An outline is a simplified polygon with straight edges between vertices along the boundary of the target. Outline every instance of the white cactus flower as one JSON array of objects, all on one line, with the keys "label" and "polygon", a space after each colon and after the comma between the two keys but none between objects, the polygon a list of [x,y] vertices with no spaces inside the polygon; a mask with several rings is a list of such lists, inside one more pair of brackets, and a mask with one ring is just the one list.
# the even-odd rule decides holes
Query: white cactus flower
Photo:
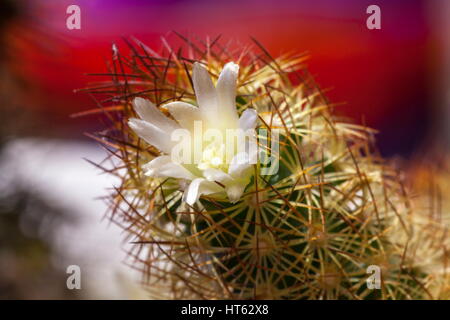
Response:
[{"label": "white cactus flower", "polygon": [[[154,177],[168,177],[190,181],[184,192],[183,200],[191,206],[203,195],[226,192],[229,200],[233,203],[239,200],[250,180],[253,171],[252,166],[256,161],[256,143],[254,139],[245,142],[245,146],[240,145],[236,147],[227,145],[228,140],[206,144],[202,136],[205,131],[212,129],[226,136],[229,131],[240,130],[245,133],[254,132],[257,121],[257,112],[253,109],[246,109],[239,119],[235,103],[236,95],[236,85],[239,68],[237,64],[230,62],[224,66],[215,87],[209,74],[205,67],[198,63],[194,63],[192,78],[198,107],[184,102],[171,102],[161,107],[167,109],[176,121],[167,117],[151,102],[142,98],[135,98],[133,102],[134,108],[141,119],[129,119],[129,125],[141,138],[161,151],[162,155],[152,160],[144,166],[146,175]],[[175,153],[179,151],[174,135],[184,132],[188,133],[191,138],[183,143],[190,146],[199,142],[201,146],[200,154],[193,157],[199,160],[188,163],[177,160]],[[199,135],[198,126],[202,128]]]}]

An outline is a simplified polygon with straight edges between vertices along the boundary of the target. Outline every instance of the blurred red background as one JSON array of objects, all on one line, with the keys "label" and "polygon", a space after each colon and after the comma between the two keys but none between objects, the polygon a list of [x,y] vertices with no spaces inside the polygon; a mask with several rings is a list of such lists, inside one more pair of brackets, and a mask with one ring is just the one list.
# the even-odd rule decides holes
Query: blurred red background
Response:
[{"label": "blurred red background", "polygon": [[[382,30],[369,30],[366,26],[366,9],[373,1],[359,0],[273,1],[237,0],[225,1],[183,0],[150,1],[136,0],[123,1],[113,0],[61,0],[29,2],[25,22],[30,28],[24,36],[36,44],[19,51],[17,56],[22,70],[39,86],[30,107],[36,108],[52,122],[53,128],[61,134],[73,137],[81,136],[81,131],[95,128],[95,119],[70,119],[69,114],[93,107],[92,101],[82,93],[74,94],[73,89],[84,87],[96,78],[85,76],[86,73],[105,72],[105,61],[109,59],[112,42],[117,43],[122,50],[128,51],[122,40],[121,36],[135,36],[151,47],[160,47],[160,37],[169,35],[172,30],[188,35],[209,36],[214,37],[221,33],[223,41],[233,40],[248,44],[252,35],[274,55],[289,51],[308,52],[310,57],[308,63],[309,69],[334,103],[345,103],[337,109],[339,114],[350,117],[380,130],[379,145],[385,155],[409,155],[422,143],[429,133],[435,113],[432,96],[438,70],[440,41],[434,31],[432,7],[428,1],[420,0],[376,1],[381,9]],[[81,10],[81,30],[67,30],[66,25],[66,9],[71,4],[77,4]]]}]

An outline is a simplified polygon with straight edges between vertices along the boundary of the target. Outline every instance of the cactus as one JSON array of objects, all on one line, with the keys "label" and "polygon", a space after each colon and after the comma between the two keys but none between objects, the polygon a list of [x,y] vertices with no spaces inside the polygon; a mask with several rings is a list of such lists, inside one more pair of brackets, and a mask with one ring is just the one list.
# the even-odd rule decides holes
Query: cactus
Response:
[{"label": "cactus", "polygon": [[412,236],[408,237],[400,232],[391,232],[392,241],[407,243],[409,247],[408,254],[419,261],[421,269],[428,273],[424,283],[426,288],[433,297],[446,300],[450,299],[450,280],[448,254],[450,243],[449,229],[450,225],[450,199],[447,194],[450,178],[450,158],[440,148],[438,152],[430,148],[422,155],[414,159],[408,173],[413,205],[416,214],[411,215],[408,220]]},{"label": "cactus", "polygon": [[[330,103],[304,67],[305,56],[288,54],[274,58],[255,40],[253,46],[232,48],[216,39],[192,41],[180,35],[183,45],[175,50],[165,39],[159,53],[136,41],[125,40],[131,54],[123,55],[114,44],[108,74],[113,80],[87,88],[101,106],[84,114],[102,113],[107,124],[104,130],[90,136],[103,144],[109,153],[104,162],[96,165],[106,172],[119,177],[119,185],[105,198],[110,208],[107,216],[126,231],[126,248],[129,254],[128,264],[142,272],[144,284],[152,298],[175,299],[411,299],[432,297],[425,284],[430,271],[421,267],[420,258],[409,252],[408,241],[411,235],[410,217],[414,209],[397,171],[379,156],[374,145],[374,130],[341,120],[334,116],[334,105]],[[258,145],[258,160],[252,163],[248,157],[239,162],[235,150],[230,153],[239,164],[231,169],[232,164],[216,159],[217,148],[205,151],[199,162],[187,165],[170,162],[170,132],[174,128],[191,126],[199,113],[211,126],[226,130],[228,125],[255,129],[252,142]],[[369,288],[367,282],[369,266],[376,266],[381,272],[379,289]]]}]

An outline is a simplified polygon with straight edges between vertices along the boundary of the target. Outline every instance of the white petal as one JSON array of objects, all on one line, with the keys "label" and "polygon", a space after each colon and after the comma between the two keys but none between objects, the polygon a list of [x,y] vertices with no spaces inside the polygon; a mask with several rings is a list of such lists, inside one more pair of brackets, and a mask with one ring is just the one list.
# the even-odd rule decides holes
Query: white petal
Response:
[{"label": "white petal", "polygon": [[140,137],[145,140],[148,144],[152,145],[161,151],[166,153],[170,153],[174,142],[170,141],[171,135],[163,131],[159,128],[150,123],[143,120],[133,118],[129,119],[128,123],[131,129]]},{"label": "white petal", "polygon": [[162,167],[158,174],[159,175],[163,177],[170,177],[178,179],[182,179],[191,180],[195,179],[195,176],[188,170],[180,164],[179,164],[172,162]]},{"label": "white petal", "polygon": [[138,97],[133,100],[133,105],[136,112],[140,118],[150,123],[164,131],[170,132],[180,127],[176,122],[169,118],[164,115],[155,105],[148,100]]},{"label": "white petal", "polygon": [[228,174],[222,171],[222,170],[211,168],[207,169],[203,171],[203,176],[208,180],[214,182],[212,181],[217,181],[225,185],[232,183],[232,177]]},{"label": "white petal", "polygon": [[160,177],[170,177],[174,178],[181,179],[193,180],[195,177],[192,173],[180,164],[172,162],[170,156],[161,156],[154,159],[142,167],[146,170],[145,175],[149,176]]},{"label": "white petal", "polygon": [[216,90],[209,74],[205,67],[200,64],[196,62],[193,66],[193,83],[198,105],[202,115],[204,119],[212,122],[216,121],[220,121],[217,112],[217,97]]},{"label": "white petal", "polygon": [[177,101],[175,102],[172,102],[165,105],[163,107],[167,108],[170,113],[178,122],[182,127],[192,131],[194,126],[194,121],[201,121],[201,114],[199,108],[196,107],[188,103]]},{"label": "white petal", "polygon": [[221,120],[231,124],[231,123],[235,124],[238,120],[238,117],[235,100],[236,98],[236,84],[239,70],[239,66],[232,62],[228,62],[224,67],[219,77],[216,88],[218,100],[219,109]]},{"label": "white petal", "polygon": [[213,182],[210,182],[202,178],[197,178],[192,181],[188,188],[185,192],[183,198],[185,202],[192,206],[199,198],[203,194],[209,194],[222,191],[218,185]]},{"label": "white petal", "polygon": [[245,189],[246,185],[247,184],[236,183],[226,188],[227,196],[231,203],[236,203],[241,197]]},{"label": "white petal", "polygon": [[171,162],[171,158],[172,157],[164,155],[166,156],[160,156],[155,158],[141,167],[145,170],[146,170],[146,175],[154,175],[159,168],[164,165]]},{"label": "white petal", "polygon": [[250,169],[252,168],[252,164],[251,160],[249,156],[246,152],[243,152],[236,154],[231,161],[228,171],[228,174],[235,178],[243,178],[250,173]]},{"label": "white petal", "polygon": [[240,118],[239,119],[239,128],[245,131],[248,130],[255,129],[257,123],[258,117],[257,113],[255,109],[246,109],[242,114]]}]

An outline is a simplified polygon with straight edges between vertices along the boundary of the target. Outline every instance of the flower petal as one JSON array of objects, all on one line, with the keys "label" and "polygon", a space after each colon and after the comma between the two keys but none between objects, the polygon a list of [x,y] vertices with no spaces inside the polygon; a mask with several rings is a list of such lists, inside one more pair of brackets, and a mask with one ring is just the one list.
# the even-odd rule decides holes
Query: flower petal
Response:
[{"label": "flower petal", "polygon": [[237,176],[239,177],[233,177],[226,173],[220,170],[212,168],[210,168],[203,171],[203,174],[207,180],[212,181],[210,182],[216,181],[224,185],[229,200],[233,203],[237,202],[240,198],[244,192],[245,188],[249,181],[248,181],[247,177]]},{"label": "flower petal", "polygon": [[221,121],[227,122],[229,124],[235,124],[238,120],[238,116],[236,108],[236,84],[239,70],[239,66],[232,62],[228,62],[224,67],[219,77],[216,88],[218,100],[218,104],[220,108],[219,113],[220,111]]},{"label": "flower petal", "polygon": [[145,174],[150,176],[151,175],[153,176],[161,166],[171,162],[171,157],[166,155],[162,156],[159,156],[153,159],[149,162],[142,166],[143,169],[146,170]]},{"label": "flower petal", "polygon": [[184,179],[191,180],[195,179],[195,176],[188,170],[180,164],[173,162],[172,161],[170,156],[159,156],[143,166],[143,169],[146,170],[145,175],[149,176],[158,177],[168,177],[180,179]]},{"label": "flower petal", "polygon": [[244,192],[246,185],[247,184],[237,183],[226,188],[226,192],[229,200],[230,200],[231,203],[236,203],[241,197]]},{"label": "flower petal", "polygon": [[166,153],[170,153],[174,143],[171,139],[171,136],[154,125],[148,122],[139,119],[131,118],[128,122],[131,129],[140,137],[145,140],[148,144],[152,145],[161,151]]},{"label": "flower petal", "polygon": [[155,105],[148,100],[138,97],[133,100],[134,109],[140,118],[150,123],[159,128],[163,131],[170,132],[180,127],[176,122],[169,118],[164,115]]},{"label": "flower petal", "polygon": [[234,178],[243,178],[248,175],[253,164],[247,152],[241,152],[237,154],[236,154],[231,161],[231,162],[228,169],[228,174]]},{"label": "flower petal", "polygon": [[211,182],[217,181],[225,185],[231,184],[233,180],[231,176],[221,170],[212,168],[209,168],[203,171],[203,176],[209,181],[213,181]]},{"label": "flower petal", "polygon": [[158,173],[159,176],[164,177],[169,177],[179,179],[193,180],[195,177],[192,173],[181,165],[173,162],[171,162],[162,167],[161,169]]},{"label": "flower petal", "polygon": [[239,128],[245,131],[248,130],[255,129],[256,125],[257,125],[258,115],[255,109],[253,109],[249,108],[244,111],[239,119]]},{"label": "flower petal", "polygon": [[165,105],[163,107],[167,108],[170,113],[177,121],[182,127],[187,129],[192,132],[194,125],[194,121],[199,121],[202,119],[201,116],[200,109],[188,103],[177,101],[175,102],[172,102]]},{"label": "flower petal", "polygon": [[213,123],[217,122],[221,118],[219,118],[217,113],[218,109],[217,100],[217,93],[210,76],[206,68],[199,63],[195,62],[193,66],[193,81],[194,89],[200,111],[204,119]]},{"label": "flower petal", "polygon": [[192,206],[199,198],[203,194],[209,194],[222,191],[221,189],[216,183],[208,181],[203,178],[197,178],[192,181],[188,188],[185,192],[183,196],[183,200],[187,203]]}]

